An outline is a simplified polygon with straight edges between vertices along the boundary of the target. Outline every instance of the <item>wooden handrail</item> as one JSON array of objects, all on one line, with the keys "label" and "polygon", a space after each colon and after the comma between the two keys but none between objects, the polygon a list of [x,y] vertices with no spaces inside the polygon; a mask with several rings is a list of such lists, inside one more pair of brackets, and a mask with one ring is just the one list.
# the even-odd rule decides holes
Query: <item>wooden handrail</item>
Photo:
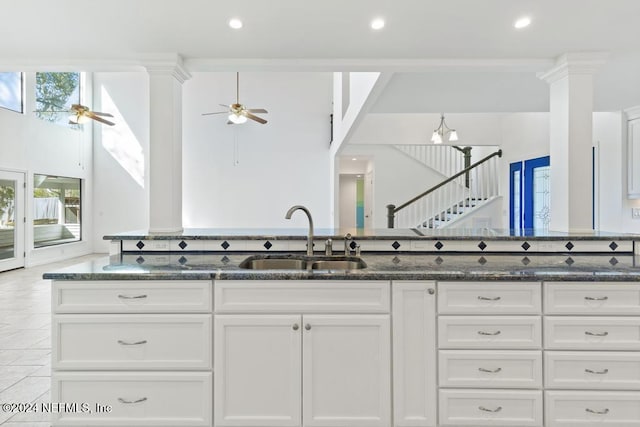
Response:
[{"label": "wooden handrail", "polygon": [[416,196],[410,200],[397,207],[392,204],[387,205],[388,228],[394,228],[395,216],[396,213],[420,199],[451,182],[457,178],[468,173],[468,172],[492,158],[496,156],[501,157],[503,152],[500,148],[499,150],[474,163],[473,164],[422,193]]}]

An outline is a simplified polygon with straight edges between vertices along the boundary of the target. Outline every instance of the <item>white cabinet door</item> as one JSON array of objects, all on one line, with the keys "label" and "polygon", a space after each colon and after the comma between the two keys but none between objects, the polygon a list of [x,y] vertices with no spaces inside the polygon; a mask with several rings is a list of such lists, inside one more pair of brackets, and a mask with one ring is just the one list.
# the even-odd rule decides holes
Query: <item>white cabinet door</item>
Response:
[{"label": "white cabinet door", "polygon": [[301,317],[297,315],[217,315],[214,322],[214,365],[215,369],[214,382],[214,425],[219,426],[299,426],[301,421],[300,405],[301,383]]},{"label": "white cabinet door", "polygon": [[389,315],[311,315],[303,317],[303,426],[308,427],[352,426],[385,427],[391,424],[390,410],[390,326]]},{"label": "white cabinet door", "polygon": [[437,399],[436,376],[436,305],[435,282],[395,281],[393,285],[393,385],[394,407],[394,427],[436,427],[436,403]]}]

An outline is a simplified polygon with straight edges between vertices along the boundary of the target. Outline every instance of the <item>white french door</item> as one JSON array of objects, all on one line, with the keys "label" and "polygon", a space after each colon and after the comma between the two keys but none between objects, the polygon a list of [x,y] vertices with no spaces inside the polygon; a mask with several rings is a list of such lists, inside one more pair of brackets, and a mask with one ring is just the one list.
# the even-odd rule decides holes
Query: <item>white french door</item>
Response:
[{"label": "white french door", "polygon": [[25,261],[24,257],[25,231],[24,216],[25,218],[25,190],[24,185],[26,176],[22,173],[4,171],[0,170],[0,272],[21,267],[24,267]]}]

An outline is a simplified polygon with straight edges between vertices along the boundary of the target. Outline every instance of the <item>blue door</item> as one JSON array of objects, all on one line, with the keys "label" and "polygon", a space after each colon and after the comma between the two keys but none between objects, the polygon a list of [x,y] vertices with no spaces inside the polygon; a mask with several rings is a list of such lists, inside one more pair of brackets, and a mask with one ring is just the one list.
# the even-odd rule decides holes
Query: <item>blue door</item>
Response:
[{"label": "blue door", "polygon": [[546,156],[518,162],[510,163],[510,227],[515,235],[526,235],[533,234],[537,231],[548,231],[550,215],[550,178],[550,157]]}]

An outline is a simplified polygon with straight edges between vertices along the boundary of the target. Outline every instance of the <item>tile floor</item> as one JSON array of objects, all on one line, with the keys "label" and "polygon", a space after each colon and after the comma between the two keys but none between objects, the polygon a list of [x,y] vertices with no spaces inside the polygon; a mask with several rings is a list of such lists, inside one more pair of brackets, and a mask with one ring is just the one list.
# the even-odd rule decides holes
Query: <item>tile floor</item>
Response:
[{"label": "tile floor", "polygon": [[[0,403],[50,402],[51,350],[51,322],[50,281],[42,279],[42,273],[66,266],[102,257],[105,255],[91,255],[61,262],[0,273]],[[7,413],[0,411],[0,426],[5,427],[49,427],[48,415],[40,413]]]}]

